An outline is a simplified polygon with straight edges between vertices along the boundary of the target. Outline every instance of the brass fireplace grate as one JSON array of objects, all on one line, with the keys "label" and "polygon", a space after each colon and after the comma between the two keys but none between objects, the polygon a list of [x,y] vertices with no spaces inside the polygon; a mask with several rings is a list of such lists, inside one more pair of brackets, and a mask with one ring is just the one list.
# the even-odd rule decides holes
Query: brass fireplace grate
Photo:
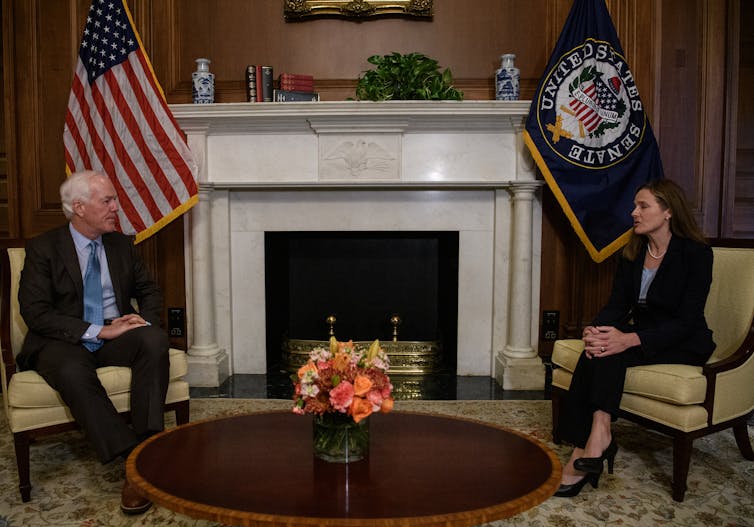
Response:
[{"label": "brass fireplace grate", "polygon": [[[401,317],[397,314],[391,314],[388,319],[393,328],[392,335],[392,341],[381,341],[382,350],[387,354],[390,361],[389,376],[399,375],[402,381],[395,384],[394,397],[404,399],[414,399],[423,398],[425,390],[423,381],[428,375],[444,373],[445,365],[443,360],[442,347],[438,341],[398,341],[398,328],[402,321]],[[284,338],[282,346],[281,354],[283,370],[294,373],[308,361],[311,351],[315,348],[322,347],[326,349],[329,345],[329,341]],[[324,319],[328,327],[328,332],[331,337],[335,335],[334,327],[337,321],[335,315],[331,314]],[[372,341],[354,341],[355,346],[368,349]]]},{"label": "brass fireplace grate", "polygon": [[[381,342],[381,346],[390,359],[389,375],[402,374],[425,375],[442,372],[443,368],[442,351],[439,341],[387,341]],[[282,347],[282,366],[286,371],[295,372],[308,361],[310,352],[316,347],[329,347],[329,341],[294,339],[284,339]],[[372,341],[357,341],[355,345],[368,348]]]}]

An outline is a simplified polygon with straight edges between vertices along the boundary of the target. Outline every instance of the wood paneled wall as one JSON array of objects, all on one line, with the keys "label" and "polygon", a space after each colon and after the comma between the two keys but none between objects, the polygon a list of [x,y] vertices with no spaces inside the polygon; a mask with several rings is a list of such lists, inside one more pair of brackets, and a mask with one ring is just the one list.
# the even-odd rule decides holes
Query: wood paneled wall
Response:
[{"label": "wood paneled wall", "polygon": [[[522,77],[522,98],[530,99],[571,6],[571,0],[434,0],[435,14],[431,21],[397,18],[356,21],[337,19],[315,19],[287,24],[283,18],[283,0],[129,0],[132,15],[169,103],[191,102],[190,79],[196,57],[210,57],[216,78],[216,102],[245,101],[243,73],[248,64],[269,64],[278,72],[312,73],[323,100],[342,100],[353,96],[357,77],[370,66],[365,59],[372,54],[423,52],[450,69],[467,99],[493,99],[493,73],[503,52],[515,52]],[[754,205],[739,196],[751,194],[751,173],[737,172],[729,146],[732,125],[742,105],[747,125],[752,123],[751,106],[743,96],[732,103],[728,96],[739,61],[726,59],[746,32],[735,33],[743,0],[606,0],[661,146],[666,172],[685,186],[707,234],[713,237],[754,236],[754,229],[739,221]],[[3,20],[3,132],[0,136],[0,233],[1,237],[26,239],[65,221],[59,210],[58,186],[64,177],[62,142],[63,120],[79,42],[90,0],[1,0]],[[607,296],[615,261],[596,265],[590,261],[548,190],[543,191],[544,210],[541,308],[561,311],[562,335],[577,334],[582,323],[588,321]],[[140,246],[166,294],[166,307],[185,307],[183,225],[180,219]],[[739,157],[751,159],[751,136],[738,124]],[[751,86],[750,74],[740,78],[740,94]],[[750,53],[738,51],[742,62],[751,67]],[[541,343],[540,353],[549,355],[551,343]],[[735,207],[736,213],[723,213],[722,204]],[[185,347],[186,339],[174,339],[173,345]]]},{"label": "wood paneled wall", "polygon": [[[11,229],[9,222],[10,217],[8,197],[8,138],[5,133],[9,126],[10,113],[7,108],[8,106],[8,99],[6,99],[5,82],[0,83],[0,98],[3,102],[0,112],[0,124],[2,127],[0,130],[0,237],[9,237]],[[0,78],[5,79],[5,57],[8,47],[5,41],[6,32],[3,32],[0,42],[0,54],[3,58],[0,68]]]},{"label": "wood paneled wall", "polygon": [[754,59],[754,33],[750,28],[754,27],[754,2],[746,1],[730,1],[731,18],[739,21],[738,25],[733,25],[728,41],[728,67],[731,90],[726,112],[726,120],[730,123],[729,140],[726,145],[725,159],[721,222],[723,231],[729,236],[739,238],[743,237],[754,238],[754,126]]}]

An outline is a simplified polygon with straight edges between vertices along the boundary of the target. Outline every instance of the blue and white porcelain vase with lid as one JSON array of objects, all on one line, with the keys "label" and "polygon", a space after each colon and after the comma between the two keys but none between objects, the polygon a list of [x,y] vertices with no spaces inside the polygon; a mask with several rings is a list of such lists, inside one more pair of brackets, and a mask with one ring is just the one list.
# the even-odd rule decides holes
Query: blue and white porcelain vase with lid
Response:
[{"label": "blue and white porcelain vase with lid", "polygon": [[196,104],[208,104],[214,102],[214,74],[209,71],[210,60],[205,58],[196,58],[197,70],[192,73],[192,88],[193,102]]},{"label": "blue and white porcelain vase with lid", "polygon": [[496,100],[518,100],[520,95],[520,70],[516,67],[514,63],[516,56],[515,54],[505,54],[501,56],[501,67],[496,72]]}]

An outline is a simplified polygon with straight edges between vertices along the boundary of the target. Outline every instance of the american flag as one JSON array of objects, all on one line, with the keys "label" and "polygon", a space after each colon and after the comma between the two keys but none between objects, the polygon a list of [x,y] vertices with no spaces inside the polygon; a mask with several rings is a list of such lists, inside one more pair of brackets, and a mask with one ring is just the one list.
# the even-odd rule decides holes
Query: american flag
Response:
[{"label": "american flag", "polygon": [[[618,100],[607,85],[598,78],[596,78],[585,87],[579,90],[581,95],[587,96],[582,100],[575,98],[571,100],[569,104],[576,116],[583,124],[586,129],[591,133],[603,121],[603,117],[608,117],[608,120],[617,120],[617,114],[614,119],[609,119],[610,115],[615,113]],[[619,89],[619,83],[616,88]]]},{"label": "american flag", "polygon": [[183,133],[171,113],[144,49],[124,0],[92,0],[80,47],[66,115],[63,135],[67,172],[89,169],[100,171],[110,178],[116,190],[120,204],[119,227],[123,233],[135,235],[137,243],[153,234],[197,203],[196,165]]}]

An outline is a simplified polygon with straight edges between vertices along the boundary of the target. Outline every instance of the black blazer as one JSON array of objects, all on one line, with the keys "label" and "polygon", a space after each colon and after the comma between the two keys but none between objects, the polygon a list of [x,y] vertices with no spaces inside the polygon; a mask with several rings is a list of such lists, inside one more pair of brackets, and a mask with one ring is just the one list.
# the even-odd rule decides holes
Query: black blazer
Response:
[{"label": "black blazer", "polygon": [[681,362],[683,357],[689,356],[689,364],[704,364],[715,349],[711,331],[706,324],[704,310],[712,278],[713,253],[709,246],[673,235],[666,253],[647,292],[646,305],[641,306],[638,302],[643,264],[646,253],[646,246],[641,251],[634,262],[621,258],[615,277],[611,295],[607,304],[594,319],[592,325],[613,325],[624,331],[637,333],[641,341],[641,348],[645,357],[652,361],[663,362],[663,355],[675,362]]},{"label": "black blazer", "polygon": [[[21,276],[18,295],[21,313],[29,329],[21,351],[17,357],[17,362],[21,369],[29,368],[33,356],[51,340],[61,340],[76,344],[90,324],[83,320],[84,303],[82,274],[68,223],[28,241],[26,245],[26,256]],[[141,316],[151,324],[159,326],[162,307],[162,295],[146,269],[135,248],[131,238],[120,233],[107,233],[102,236],[103,243],[118,308],[121,315],[136,312],[131,303],[132,298],[137,300]]]}]

